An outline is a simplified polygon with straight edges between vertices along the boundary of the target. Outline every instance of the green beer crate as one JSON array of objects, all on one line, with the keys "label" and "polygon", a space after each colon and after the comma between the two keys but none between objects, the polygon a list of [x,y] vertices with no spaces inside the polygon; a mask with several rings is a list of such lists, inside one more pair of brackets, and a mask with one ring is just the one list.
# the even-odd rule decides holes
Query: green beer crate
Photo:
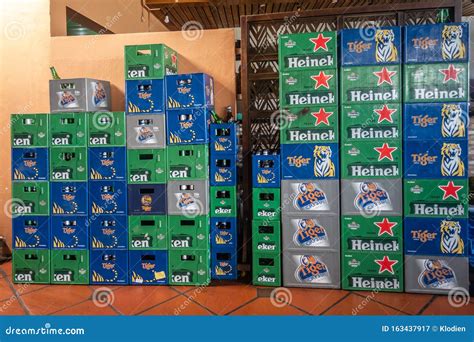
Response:
[{"label": "green beer crate", "polygon": [[168,180],[203,180],[209,178],[209,148],[207,144],[201,144],[199,145],[173,145],[167,147],[167,156],[169,175]]},{"label": "green beer crate", "polygon": [[401,139],[392,139],[378,142],[366,141],[361,141],[342,144],[341,151],[341,167],[342,178],[352,179],[372,177],[385,178],[402,178],[402,156]]},{"label": "green beer crate", "polygon": [[397,253],[375,252],[342,252],[342,288],[346,290],[372,290],[376,289],[385,292],[402,292],[404,288],[403,259],[403,252]]},{"label": "green beer crate", "polygon": [[169,250],[169,285],[206,285],[210,283],[210,255],[209,250]]},{"label": "green beer crate", "polygon": [[337,31],[326,31],[322,32],[302,33],[279,35],[278,40],[278,44],[279,68],[280,72],[298,70],[337,68],[338,64],[337,57]]},{"label": "green beer crate", "polygon": [[381,215],[379,216],[370,217],[358,216],[342,216],[341,227],[341,235],[343,239],[346,238],[360,237],[369,238],[376,240],[384,240],[386,237],[388,240],[397,239],[401,244],[403,237],[403,216],[385,216]]},{"label": "green beer crate", "polygon": [[211,215],[214,217],[237,217],[237,207],[236,186],[210,186],[210,197]]},{"label": "green beer crate", "polygon": [[11,210],[13,216],[28,215],[49,215],[50,211],[49,182],[45,181],[40,181],[36,182],[12,182],[12,199]]},{"label": "green beer crate", "polygon": [[281,221],[274,221],[252,220],[252,245],[254,253],[281,252]]},{"label": "green beer crate", "polygon": [[51,284],[89,284],[89,250],[55,250],[51,252]]},{"label": "green beer crate", "polygon": [[464,218],[468,218],[469,192],[468,180],[448,179],[417,179],[415,180],[404,180],[404,210],[405,216],[412,217],[441,217]]},{"label": "green beer crate", "polygon": [[49,137],[50,146],[87,146],[87,126],[86,113],[56,113],[49,116],[49,126],[50,128],[48,133]]},{"label": "green beer crate", "polygon": [[162,79],[167,75],[177,74],[178,70],[178,55],[174,50],[163,44],[150,44],[148,45],[141,45],[125,46],[125,76],[126,80],[143,79]]},{"label": "green beer crate", "polygon": [[140,184],[149,183],[162,184],[166,183],[168,175],[166,158],[167,156],[166,149],[127,149],[127,160],[128,184]]},{"label": "green beer crate", "polygon": [[307,71],[298,71],[284,72],[280,74],[279,83],[279,90],[280,106],[283,108],[295,106],[330,105],[337,105],[338,102],[337,69],[327,69],[329,70]]},{"label": "green beer crate", "polygon": [[49,129],[48,118],[49,114],[12,114],[10,119],[11,129],[11,147],[49,147],[48,133]]},{"label": "green beer crate", "polygon": [[253,218],[254,220],[279,221],[281,212],[280,203],[280,188],[252,188],[252,196]]},{"label": "green beer crate", "polygon": [[341,77],[341,90],[342,104],[357,104],[388,103],[401,102],[401,70],[399,65],[385,65],[381,66],[370,66],[348,67],[343,67]]},{"label": "green beer crate", "polygon": [[49,284],[50,280],[50,250],[41,249],[43,250],[35,249],[14,249],[12,253],[13,257],[12,264],[13,279],[14,283],[26,283]]},{"label": "green beer crate", "polygon": [[144,215],[142,216],[128,216],[129,248],[131,250],[166,250],[168,247],[168,232],[167,215]]},{"label": "green beer crate", "polygon": [[454,101],[456,102],[469,101],[469,63],[442,63],[440,64],[422,64],[404,65],[404,102],[450,102]]},{"label": "green beer crate", "polygon": [[88,181],[87,147],[54,147],[50,149],[50,181]]},{"label": "green beer crate", "polygon": [[280,119],[280,144],[296,143],[331,142],[338,142],[338,107],[334,106],[309,106],[307,107],[286,107],[282,109]]},{"label": "green beer crate", "polygon": [[252,276],[254,285],[273,286],[281,286],[282,279],[281,266],[281,256],[280,252],[259,253],[254,250],[253,257],[253,265]]},{"label": "green beer crate", "polygon": [[193,217],[189,217],[178,215],[170,215],[168,218],[169,250],[209,250],[210,246],[210,225],[209,216],[205,215],[200,215]]},{"label": "green beer crate", "polygon": [[125,112],[95,112],[93,113],[87,113],[88,119],[88,147],[94,147],[121,146],[126,146],[126,127]]},{"label": "green beer crate", "polygon": [[345,105],[341,106],[341,141],[346,142],[375,140],[385,141],[391,139],[402,139],[402,111],[400,103],[390,103],[386,104],[361,104]]}]

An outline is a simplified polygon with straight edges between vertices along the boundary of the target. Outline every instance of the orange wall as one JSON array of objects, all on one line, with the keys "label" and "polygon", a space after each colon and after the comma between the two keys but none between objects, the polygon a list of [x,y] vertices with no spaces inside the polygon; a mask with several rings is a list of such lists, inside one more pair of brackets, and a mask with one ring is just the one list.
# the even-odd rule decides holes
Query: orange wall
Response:
[{"label": "orange wall", "polygon": [[0,231],[0,235],[6,236],[9,246],[11,241],[11,221],[2,211],[11,195],[10,166],[10,139],[9,116],[13,112],[28,113],[49,112],[48,80],[50,79],[49,66],[53,64],[62,78],[73,77],[89,77],[109,80],[112,85],[112,109],[118,111],[124,110],[124,85],[123,46],[127,44],[164,43],[175,49],[179,54],[179,68],[181,73],[194,72],[205,72],[211,74],[215,79],[216,109],[219,113],[229,104],[235,107],[235,66],[234,31],[230,29],[204,31],[201,38],[194,40],[188,40],[179,32],[166,32],[70,37],[50,37],[49,0],[0,0],[0,30],[9,34],[0,35],[0,123],[0,158],[4,167],[0,175]]}]

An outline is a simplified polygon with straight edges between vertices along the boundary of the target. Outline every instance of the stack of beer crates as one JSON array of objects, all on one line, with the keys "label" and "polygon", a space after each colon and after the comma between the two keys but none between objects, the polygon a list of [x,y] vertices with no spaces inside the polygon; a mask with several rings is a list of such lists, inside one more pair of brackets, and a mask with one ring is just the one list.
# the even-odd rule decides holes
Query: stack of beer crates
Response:
[{"label": "stack of beer crates", "polygon": [[48,114],[11,114],[12,177],[12,192],[11,209],[13,233],[13,282],[42,283],[50,283],[50,236],[49,159]]},{"label": "stack of beer crates", "polygon": [[238,211],[237,200],[237,158],[239,149],[237,136],[238,130],[238,125],[234,122],[226,123],[211,123],[209,128],[210,134],[210,203],[211,263],[211,275],[212,279],[223,280],[237,279],[238,274],[237,267],[237,247],[238,243],[237,226],[237,215]]},{"label": "stack of beer crates", "polygon": [[165,76],[177,74],[177,53],[162,43],[161,44],[125,46],[126,106],[128,206],[128,224],[129,268],[130,283],[136,285],[168,284],[168,257],[169,241],[167,201],[167,189],[168,172],[166,134],[166,93]]},{"label": "stack of beer crates", "polygon": [[210,283],[210,244],[209,187],[209,127],[211,112],[214,108],[214,94],[213,79],[209,75],[201,73],[166,76],[166,92],[167,156],[167,163],[169,172],[167,194],[168,218],[169,254],[169,283],[175,285],[204,285]]},{"label": "stack of beer crates", "polygon": [[406,292],[437,293],[448,293],[451,289],[460,287],[468,289],[469,283],[468,248],[467,244],[469,191],[468,178],[468,112],[469,90],[468,86],[469,74],[469,28],[466,22],[405,27],[404,81],[405,119],[404,143],[405,147],[404,170],[405,234]]},{"label": "stack of beer crates", "polygon": [[402,138],[401,124],[402,120],[401,97],[401,27],[376,27],[368,29],[346,29],[341,32],[341,87],[342,91],[341,120],[342,146],[341,151],[342,187],[341,196],[342,222],[341,227],[342,241],[342,288],[351,290],[403,291],[403,277],[402,182]]},{"label": "stack of beer crates", "polygon": [[327,288],[340,288],[339,166],[338,101],[337,32],[321,32],[285,35],[279,35],[280,101],[281,116],[280,127],[282,187],[281,202],[282,220],[283,282],[284,286]]}]

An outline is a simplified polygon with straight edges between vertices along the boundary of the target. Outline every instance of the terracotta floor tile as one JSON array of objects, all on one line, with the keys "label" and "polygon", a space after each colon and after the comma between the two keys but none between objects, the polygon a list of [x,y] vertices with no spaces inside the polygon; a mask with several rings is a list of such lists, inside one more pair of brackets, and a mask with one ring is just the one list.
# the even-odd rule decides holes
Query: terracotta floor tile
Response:
[{"label": "terracotta floor tile", "polygon": [[367,300],[364,298],[354,294],[350,294],[350,295],[330,309],[323,314],[326,315],[402,315],[399,311],[392,309],[382,304],[380,304],[372,300]]},{"label": "terracotta floor tile", "polygon": [[121,290],[117,290],[113,292],[114,297],[112,305],[118,310],[125,315],[131,315],[138,314],[155,305],[163,302],[173,297],[181,295],[169,287],[161,286],[131,286]]},{"label": "terracotta floor tile", "polygon": [[0,301],[6,300],[14,296],[14,293],[9,284],[8,280],[5,278],[1,278],[0,281]]},{"label": "terracotta floor tile", "polygon": [[106,316],[118,315],[110,306],[100,307],[96,306],[92,301],[87,301],[62,310],[54,313],[54,315],[100,315]]},{"label": "terracotta floor tile", "polygon": [[234,315],[288,315],[304,315],[303,312],[291,306],[286,305],[282,307],[276,307],[270,302],[270,298],[259,298],[229,314]]},{"label": "terracotta floor tile", "polygon": [[144,312],[140,315],[212,315],[211,313],[202,307],[197,304],[191,301],[186,297],[180,294],[180,296],[171,300],[161,304],[158,306]]},{"label": "terracotta floor tile", "polygon": [[96,285],[89,285],[89,289],[90,287],[93,291],[99,289],[100,289],[105,287],[113,291],[119,290],[120,289],[124,289],[128,287],[129,286],[116,286],[118,285],[113,286],[109,286],[103,285],[104,286]]},{"label": "terracotta floor tile", "polygon": [[19,295],[24,295],[28,293],[42,289],[51,285],[41,284],[13,284],[13,286]]},{"label": "terracotta floor tile", "polygon": [[340,290],[324,289],[313,289],[287,288],[287,289],[291,295],[291,304],[300,308],[314,315],[319,315],[333,305],[342,298],[347,295],[347,291]]},{"label": "terracotta floor tile", "polygon": [[206,307],[215,313],[221,315],[223,315],[233,310],[246,303],[257,296],[257,292],[255,288],[251,286],[235,285],[223,285],[219,286],[210,286],[203,288],[197,288],[192,291],[185,292],[185,295],[191,298],[195,301]]},{"label": "terracotta floor tile", "polygon": [[185,293],[189,291],[194,290],[198,288],[198,286],[169,286],[172,288],[176,290],[181,293]]},{"label": "terracotta floor tile", "polygon": [[378,302],[382,303],[397,309],[403,312],[410,314],[416,314],[430,301],[433,296],[428,294],[419,294],[397,293],[389,293],[383,292],[373,293],[369,291],[360,291],[356,293],[364,297],[372,298]]},{"label": "terracotta floor tile", "polygon": [[[7,262],[6,262],[0,265],[0,268],[3,272],[0,272],[0,277],[2,277],[6,274],[7,275],[11,275],[12,273],[12,265],[11,261]],[[4,274],[2,273],[4,272]]]},{"label": "terracotta floor tile", "polygon": [[26,315],[26,313],[22,306],[20,304],[18,300],[14,299],[10,300],[0,302],[0,316],[9,315]]},{"label": "terracotta floor tile", "polygon": [[43,289],[33,292],[28,293],[22,296],[21,297],[28,308],[33,315],[46,315],[63,309],[86,300],[91,297],[93,291],[88,286],[74,285],[56,285],[52,286],[49,286]]},{"label": "terracotta floor tile", "polygon": [[437,296],[433,302],[429,305],[423,313],[423,315],[474,315],[474,304],[472,300],[466,305],[458,308],[454,307],[449,304],[447,296]]}]

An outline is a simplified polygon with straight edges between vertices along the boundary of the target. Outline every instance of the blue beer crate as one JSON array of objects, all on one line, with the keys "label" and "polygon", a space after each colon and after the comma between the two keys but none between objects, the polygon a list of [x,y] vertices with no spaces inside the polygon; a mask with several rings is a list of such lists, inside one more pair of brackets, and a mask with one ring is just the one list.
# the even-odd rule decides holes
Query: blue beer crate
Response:
[{"label": "blue beer crate", "polygon": [[51,212],[52,216],[59,215],[88,215],[88,182],[50,182]]},{"label": "blue beer crate", "polygon": [[95,182],[89,182],[89,193],[90,197],[89,212],[90,216],[104,214],[123,215],[127,215],[127,183],[123,181],[97,181]]},{"label": "blue beer crate", "polygon": [[337,179],[339,176],[339,145],[336,143],[316,144],[313,143],[309,144],[281,144],[281,152],[282,168],[281,172],[283,180],[292,179]]},{"label": "blue beer crate", "polygon": [[87,216],[51,216],[51,249],[89,249],[89,239],[88,218]]},{"label": "blue beer crate", "polygon": [[50,249],[50,218],[47,216],[19,216],[12,219],[13,237],[13,248],[18,249]]},{"label": "blue beer crate", "polygon": [[128,285],[128,250],[90,250],[90,284],[113,285]]},{"label": "blue beer crate", "polygon": [[428,140],[420,141],[416,140],[405,144],[404,155],[404,176],[407,178],[467,178],[468,174],[467,170],[468,166],[468,140],[461,141],[443,140],[444,141]]},{"label": "blue beer crate", "polygon": [[199,108],[204,106],[213,107],[214,105],[214,84],[212,76],[202,73],[195,73],[193,74],[169,75],[165,77],[167,98],[166,109],[189,108]]},{"label": "blue beer crate", "polygon": [[129,270],[130,284],[135,285],[164,285],[168,284],[168,251],[162,250],[134,250],[129,252]]},{"label": "blue beer crate", "polygon": [[469,120],[469,114],[468,103],[441,103],[405,104],[404,109],[404,140],[448,139],[458,139],[465,140],[468,138]]},{"label": "blue beer crate", "polygon": [[449,23],[422,25],[405,26],[404,31],[404,39],[405,43],[404,54],[404,63],[466,62],[469,61],[469,26],[467,22],[461,23]]},{"label": "blue beer crate", "polygon": [[258,188],[269,188],[280,187],[280,155],[275,152],[271,154],[266,154],[259,152],[256,154],[252,155],[252,186]]},{"label": "blue beer crate", "polygon": [[234,247],[213,247],[211,250],[211,278],[217,280],[233,280],[237,279],[238,274],[237,265],[237,249]]},{"label": "blue beer crate", "polygon": [[211,227],[210,231],[211,235],[211,248],[228,247],[232,247],[237,248],[237,242],[238,238],[237,233],[237,218],[225,217],[221,217],[217,218],[212,216],[211,221]]},{"label": "blue beer crate", "polygon": [[128,231],[127,227],[128,223],[128,217],[125,215],[99,215],[95,217],[91,217],[89,227],[90,225],[90,250],[99,249],[128,249]]},{"label": "blue beer crate", "polygon": [[340,35],[341,39],[341,60],[342,66],[356,66],[386,64],[397,64],[401,63],[401,28],[397,26],[391,27],[370,27],[363,29],[346,29],[342,30]]},{"label": "blue beer crate", "polygon": [[232,186],[237,184],[237,155],[233,154],[219,154],[211,156],[210,161],[210,186]]},{"label": "blue beer crate", "polygon": [[166,96],[164,80],[162,79],[147,79],[145,80],[126,80],[125,83],[126,88],[125,93],[126,115],[146,114],[165,114],[165,102]]},{"label": "blue beer crate", "polygon": [[128,215],[167,215],[167,193],[166,184],[130,184],[128,187]]},{"label": "blue beer crate", "polygon": [[14,148],[12,151],[12,180],[14,181],[18,180],[22,181],[27,180],[49,180],[49,169],[48,148]]},{"label": "blue beer crate", "polygon": [[468,238],[468,219],[434,218],[415,218],[411,217],[404,219],[404,242],[406,254],[433,255],[467,256],[469,247]]},{"label": "blue beer crate", "polygon": [[89,180],[108,180],[127,181],[127,168],[126,159],[127,147],[92,147],[88,149],[89,173]]},{"label": "blue beer crate", "polygon": [[210,135],[210,149],[211,153],[216,153],[237,154],[238,152],[237,123],[211,123],[209,127]]},{"label": "blue beer crate", "polygon": [[212,107],[202,107],[200,108],[179,109],[171,110],[167,110],[166,114],[167,132],[167,141],[168,145],[204,144],[209,142],[209,137],[208,128],[210,123],[210,119]]}]

